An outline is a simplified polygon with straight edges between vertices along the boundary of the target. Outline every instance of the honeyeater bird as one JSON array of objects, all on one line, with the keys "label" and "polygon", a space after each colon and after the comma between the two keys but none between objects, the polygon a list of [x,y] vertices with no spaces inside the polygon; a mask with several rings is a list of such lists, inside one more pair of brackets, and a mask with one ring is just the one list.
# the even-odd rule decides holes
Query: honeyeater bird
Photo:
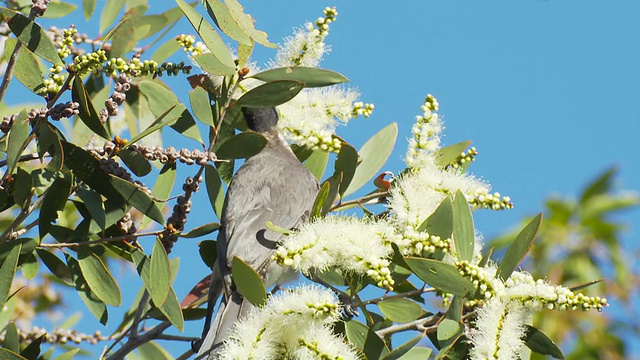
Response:
[{"label": "honeyeater bird", "polygon": [[[231,274],[232,260],[237,256],[250,266],[261,276],[267,287],[276,284],[283,274],[283,269],[272,261],[272,255],[284,235],[267,229],[265,223],[269,221],[281,228],[294,229],[308,221],[312,207],[319,189],[318,183],[314,176],[301,164],[277,129],[278,115],[275,108],[241,108],[249,129],[263,135],[267,140],[266,146],[257,154],[247,159],[234,176],[229,186],[222,209],[221,224],[217,240],[217,261],[214,265],[209,296],[209,315],[206,320],[205,329],[206,335],[199,350],[197,359],[216,359],[217,351],[237,320],[242,319],[253,306],[237,290]],[[222,293],[223,297],[212,325],[208,327],[215,302]]]}]

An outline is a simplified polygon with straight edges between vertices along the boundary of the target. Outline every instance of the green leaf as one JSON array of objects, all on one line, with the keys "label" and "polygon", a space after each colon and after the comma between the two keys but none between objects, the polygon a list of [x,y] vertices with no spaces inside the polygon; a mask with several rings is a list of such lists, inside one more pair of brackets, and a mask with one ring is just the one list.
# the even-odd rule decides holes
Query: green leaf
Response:
[{"label": "green leaf", "polygon": [[21,356],[15,352],[4,348],[0,348],[0,358],[4,360],[28,360],[28,359],[22,356]]},{"label": "green leaf", "polygon": [[154,51],[150,58],[154,59],[155,61],[160,63],[164,61],[180,49],[180,46],[176,40],[172,38],[168,40]]},{"label": "green leaf", "polygon": [[0,308],[3,308],[7,301],[11,287],[12,281],[14,277],[22,245],[21,243],[16,243],[11,250],[8,255],[3,262],[0,268]]},{"label": "green leaf", "polygon": [[18,167],[15,175],[14,176],[14,184],[13,195],[15,203],[22,208],[25,204],[33,195],[32,191],[33,189],[33,178],[29,173],[22,169]]},{"label": "green leaf", "polygon": [[266,108],[277,106],[287,102],[296,96],[303,88],[304,84],[294,81],[276,81],[263,84],[252,89],[239,98],[233,107],[243,107]]},{"label": "green leaf", "polygon": [[83,202],[90,214],[93,221],[98,225],[101,230],[106,230],[106,214],[102,200],[100,194],[96,191],[92,189],[88,189],[83,187],[81,187],[76,190],[76,193]]},{"label": "green leaf", "polygon": [[94,294],[84,278],[78,261],[67,254],[65,254],[67,263],[72,275],[76,291],[91,313],[104,325],[106,325],[108,318],[108,312],[105,303]]},{"label": "green leaf", "polygon": [[[405,359],[404,355],[411,351],[418,342],[425,337],[422,335],[418,335],[407,342],[397,347],[382,359],[385,360],[392,360]],[[429,357],[425,357],[422,359],[426,359]]]},{"label": "green leaf", "polygon": [[[176,172],[176,163],[171,164],[167,162],[161,169],[159,174],[153,187],[152,192],[153,196],[157,199],[167,199],[169,196],[175,182]],[[145,216],[141,224],[140,228],[144,228],[148,225],[151,220],[150,218]]]},{"label": "green leaf", "polygon": [[68,285],[73,286],[74,282],[69,267],[60,259],[49,251],[42,249],[36,249],[36,253],[53,275]]},{"label": "green leaf", "polygon": [[345,322],[345,330],[347,338],[349,341],[365,354],[368,360],[381,359],[389,353],[389,350],[381,338],[372,331],[365,325],[353,319]]},{"label": "green leaf", "polygon": [[86,21],[89,21],[92,16],[95,9],[96,4],[96,0],[82,0],[83,12],[84,17]]},{"label": "green leaf", "polygon": [[205,165],[205,180],[206,188],[210,203],[216,215],[219,219],[222,213],[222,209],[225,197],[221,179],[217,169],[211,165]]},{"label": "green leaf", "polygon": [[41,335],[30,343],[29,344],[20,354],[20,356],[21,356],[28,359],[38,359],[40,355],[41,350],[40,346],[44,339],[45,339],[46,335]]},{"label": "green leaf", "polygon": [[171,128],[183,135],[202,143],[202,140],[194,119],[191,114],[184,105],[180,103],[176,95],[169,89],[154,81],[139,81],[138,86],[140,91],[149,102],[149,108],[154,115],[160,118],[167,110],[171,110],[166,115],[167,119],[162,121],[162,123],[170,124]]},{"label": "green leaf", "polygon": [[509,247],[506,252],[498,267],[497,276],[504,280],[508,279],[517,266],[524,258],[533,244],[533,242],[538,231],[542,220],[542,213],[540,213],[526,225],[524,229],[517,235],[515,239]]},{"label": "green leaf", "polygon": [[209,49],[216,60],[233,72],[235,72],[235,65],[234,60],[229,50],[222,39],[211,25],[192,7],[183,0],[176,0],[178,5],[196,31],[200,36],[205,44]]},{"label": "green leaf", "polygon": [[419,360],[428,359],[431,357],[432,349],[424,347],[415,347],[411,349],[405,354],[401,357],[397,359],[401,360]]},{"label": "green leaf", "polygon": [[260,134],[253,132],[245,132],[233,136],[220,144],[219,148],[215,151],[218,158],[223,159],[231,159],[248,158],[257,154],[263,149],[267,142],[266,138]]},{"label": "green leaf", "polygon": [[99,114],[95,109],[88,93],[85,88],[81,78],[76,76],[73,81],[72,96],[73,101],[80,103],[78,109],[79,113],[76,117],[80,119],[84,124],[96,134],[107,140],[111,140],[111,136],[100,120]]},{"label": "green leaf", "polygon": [[617,168],[613,167],[606,170],[593,181],[585,187],[580,197],[580,204],[585,204],[588,200],[597,195],[603,194],[611,190],[612,186],[613,178],[617,172]]},{"label": "green leaf", "polygon": [[220,229],[221,225],[217,222],[212,222],[197,227],[188,232],[178,235],[183,238],[195,238],[203,236],[211,233]]},{"label": "green leaf", "polygon": [[304,84],[304,87],[320,87],[338,84],[348,82],[349,80],[341,74],[330,70],[308,67],[297,66],[295,67],[286,67],[270,69],[256,74],[249,77],[264,81],[264,82],[283,81],[296,81]]},{"label": "green leaf", "polygon": [[63,353],[53,359],[56,360],[70,360],[74,358],[74,356],[78,354],[78,353],[81,349],[80,348],[76,348]]},{"label": "green leaf", "polygon": [[138,351],[142,359],[168,360],[173,360],[174,358],[165,350],[158,344],[154,341],[150,341],[143,344],[137,347],[137,351]]},{"label": "green leaf", "polygon": [[115,176],[113,175],[109,175],[109,180],[117,191],[119,192],[126,202],[130,204],[144,214],[160,224],[164,224],[164,218],[160,210],[148,194],[133,183]]},{"label": "green leaf", "polygon": [[453,206],[450,197],[445,197],[445,198],[435,211],[423,223],[419,228],[419,231],[426,231],[431,235],[439,236],[444,239],[451,238],[453,231],[454,224],[453,211]]},{"label": "green leaf", "polygon": [[[44,80],[39,65],[38,59],[30,51],[21,51],[16,62],[13,74],[23,85],[36,94],[43,89],[43,84]],[[6,52],[12,51],[17,43],[17,40],[13,38],[6,38],[5,46]]]},{"label": "green leaf", "polygon": [[127,149],[123,149],[118,152],[118,157],[120,157],[126,166],[137,176],[141,177],[146,175],[150,173],[152,169],[151,165],[147,159],[140,152]]},{"label": "green leaf", "polygon": [[159,239],[157,239],[153,249],[150,261],[150,281],[149,285],[151,298],[156,306],[158,307],[162,305],[167,297],[171,286],[171,271],[168,257],[165,249],[162,243]]},{"label": "green leaf", "polygon": [[206,240],[198,243],[199,249],[199,253],[203,261],[209,268],[213,268],[214,264],[217,259],[217,246],[216,241],[210,240]]},{"label": "green leaf", "polygon": [[565,359],[561,351],[557,346],[548,336],[538,329],[529,325],[525,325],[526,327],[526,334],[524,340],[528,348],[537,353],[544,355],[552,356],[559,359]]},{"label": "green leaf", "polygon": [[338,192],[341,198],[347,189],[355,174],[359,159],[357,151],[350,145],[346,143],[343,143],[334,165],[334,174],[342,174]]},{"label": "green leaf", "polygon": [[239,292],[252,304],[257,307],[265,305],[267,301],[267,296],[265,286],[261,278],[255,270],[241,259],[237,257],[234,257],[232,263],[232,276]]},{"label": "green leaf", "polygon": [[228,7],[220,0],[205,0],[204,2],[208,13],[211,18],[216,24],[220,30],[232,39],[244,45],[252,45],[253,43],[251,38],[242,28],[231,14]]},{"label": "green leaf", "polygon": [[367,141],[358,152],[361,161],[356,170],[353,179],[344,194],[345,197],[353,193],[369,182],[378,173],[393,151],[397,137],[398,130],[397,123],[394,122],[381,130]]},{"label": "green leaf", "polygon": [[29,133],[30,131],[30,125],[26,110],[24,108],[18,115],[14,121],[8,136],[7,161],[7,172],[12,175],[18,163],[20,157],[30,141]]},{"label": "green leaf", "polygon": [[401,298],[389,299],[378,303],[381,313],[394,322],[406,323],[414,320],[420,317],[423,312],[421,306],[413,301]]},{"label": "green leaf", "polygon": [[45,195],[39,215],[39,223],[38,221],[40,239],[42,239],[48,232],[51,227],[52,222],[55,222],[58,217],[58,212],[63,210],[70,193],[72,184],[73,177],[68,174],[64,176],[56,178],[51,186],[43,196]]},{"label": "green leaf", "polygon": [[15,353],[18,353],[20,350],[20,342],[17,328],[14,322],[9,322],[6,327],[5,337],[3,342],[2,347]]},{"label": "green leaf", "polygon": [[102,33],[114,22],[124,6],[125,0],[111,0],[106,2],[103,10],[101,15],[100,22],[99,32]]},{"label": "green leaf", "polygon": [[61,60],[57,52],[53,43],[46,33],[39,25],[32,21],[22,14],[17,12],[0,6],[0,11],[7,22],[8,26],[22,44],[33,53],[46,60],[56,65],[64,66],[65,65]]},{"label": "green leaf", "polygon": [[323,215],[323,211],[324,205],[327,200],[330,193],[331,184],[328,182],[323,182],[314,202],[310,216],[310,219],[314,219]]},{"label": "green leaf", "polygon": [[215,126],[214,119],[212,111],[211,102],[209,98],[209,94],[202,87],[198,87],[191,91],[189,95],[190,99],[190,103],[192,111],[196,118],[206,125],[211,126]]},{"label": "green leaf", "polygon": [[459,322],[449,319],[444,318],[439,324],[437,330],[437,338],[439,343],[441,344],[455,337],[461,331],[461,327]]},{"label": "green leaf", "polygon": [[123,57],[129,52],[133,50],[139,39],[144,37],[150,29],[150,25],[141,24],[139,20],[149,8],[149,6],[143,4],[134,7],[127,10],[126,17],[122,19],[117,28],[112,34],[111,44],[111,48],[109,51],[109,56],[117,58]]},{"label": "green leaf", "polygon": [[47,9],[43,17],[46,18],[58,18],[63,17],[71,13],[76,10],[77,6],[73,4],[60,1],[50,1],[47,5]]},{"label": "green leaf", "polygon": [[328,152],[319,149],[313,151],[309,157],[305,160],[304,164],[305,168],[311,172],[317,180],[321,180],[326,168],[328,162],[329,154]]},{"label": "green leaf", "polygon": [[254,24],[255,20],[249,15],[244,13],[243,8],[238,1],[234,0],[226,0],[225,4],[229,10],[230,14],[235,20],[239,27],[247,34],[248,34],[253,41],[267,47],[275,48],[277,46],[275,44],[271,43],[267,40],[267,35],[265,32],[261,31],[255,29]]},{"label": "green leaf", "polygon": [[404,260],[415,274],[422,280],[431,286],[443,292],[461,296],[465,296],[474,290],[473,284],[459,273],[458,269],[453,265],[436,260],[412,257],[407,257]]},{"label": "green leaf", "polygon": [[32,253],[28,255],[24,261],[21,266],[21,270],[23,275],[27,280],[31,280],[34,279],[38,272],[39,265],[38,264],[37,258]]},{"label": "green leaf", "polygon": [[472,143],[469,139],[468,141],[464,141],[456,144],[451,145],[441,149],[436,153],[437,163],[438,166],[443,168],[453,163],[467,147]]},{"label": "green leaf", "polygon": [[122,301],[119,287],[112,275],[101,259],[94,253],[85,247],[81,247],[78,251],[78,264],[84,278],[91,290],[98,298],[107,304],[119,307]]},{"label": "green leaf", "polygon": [[253,41],[251,45],[247,45],[240,43],[238,45],[238,65],[240,68],[245,66],[247,63],[253,51],[254,47]]},{"label": "green leaf", "polygon": [[204,54],[193,55],[193,59],[198,65],[202,70],[211,75],[216,76],[229,76],[235,74],[235,69],[228,67],[222,63],[211,53],[202,53]]},{"label": "green leaf", "polygon": [[158,116],[156,120],[148,127],[130,140],[125,147],[126,148],[136,143],[145,137],[158,130],[165,126],[170,125],[176,122],[178,118],[174,116],[167,116],[174,110],[177,105],[173,105],[165,111]]},{"label": "green leaf", "polygon": [[169,292],[163,304],[157,308],[161,311],[160,312],[181,332],[185,331],[184,330],[184,316],[174,289],[170,287]]},{"label": "green leaf", "polygon": [[473,257],[475,242],[475,233],[471,211],[464,194],[458,189],[453,202],[453,234],[454,242],[459,259],[462,260],[471,261]]}]

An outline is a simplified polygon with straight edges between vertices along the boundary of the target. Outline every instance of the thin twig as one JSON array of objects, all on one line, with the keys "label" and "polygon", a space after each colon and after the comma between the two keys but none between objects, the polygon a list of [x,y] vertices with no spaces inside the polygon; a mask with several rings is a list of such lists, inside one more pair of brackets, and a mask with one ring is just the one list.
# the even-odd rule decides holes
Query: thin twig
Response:
[{"label": "thin twig", "polygon": [[360,198],[339,203],[331,207],[328,211],[336,211],[349,206],[356,205],[360,205],[374,199],[384,196],[388,195],[387,191],[382,192],[377,192],[372,194],[366,195]]},{"label": "thin twig", "polygon": [[442,316],[441,312],[424,318],[419,319],[406,323],[393,325],[383,329],[377,330],[375,333],[381,338],[400,332],[412,330],[425,331],[427,326],[430,326],[435,324],[439,321]]},{"label": "thin twig", "polygon": [[141,345],[158,337],[164,331],[172,325],[169,321],[164,321],[145,333],[135,338],[136,339],[131,338],[120,348],[110,356],[106,359],[111,360],[118,360],[123,359],[129,353]]},{"label": "thin twig", "polygon": [[[18,162],[29,161],[39,159],[40,156],[37,154],[28,154],[26,155],[21,155],[23,156],[19,157]],[[0,167],[6,166],[7,164],[7,160],[1,160],[0,163]]]},{"label": "thin twig", "polygon": [[54,248],[73,248],[83,246],[90,246],[98,244],[106,243],[117,242],[133,238],[137,239],[137,238],[145,236],[156,236],[165,230],[159,230],[157,231],[134,234],[124,235],[115,237],[105,238],[87,241],[70,243],[43,244],[38,245],[41,247]]},{"label": "thin twig", "polygon": [[195,341],[201,339],[199,337],[195,337],[181,336],[175,335],[161,334],[156,337],[156,339],[161,340],[175,341],[190,342]]},{"label": "thin twig", "polygon": [[376,304],[385,300],[391,299],[404,298],[410,297],[415,295],[419,295],[430,292],[434,292],[437,290],[434,288],[424,288],[420,289],[414,290],[394,295],[387,295],[372,299],[362,302],[366,305],[372,304]]}]

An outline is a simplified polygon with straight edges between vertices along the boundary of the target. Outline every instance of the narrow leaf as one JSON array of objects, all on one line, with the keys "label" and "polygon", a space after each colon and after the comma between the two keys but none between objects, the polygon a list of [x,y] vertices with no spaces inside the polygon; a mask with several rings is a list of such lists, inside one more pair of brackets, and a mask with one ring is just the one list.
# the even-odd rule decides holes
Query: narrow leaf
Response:
[{"label": "narrow leaf", "polygon": [[398,130],[397,123],[394,122],[381,130],[368,140],[358,152],[361,161],[356,170],[352,180],[344,195],[347,196],[353,193],[369,182],[380,170],[391,154],[394,148],[397,137]]},{"label": "narrow leaf", "polygon": [[325,171],[328,162],[329,154],[328,152],[319,149],[312,152],[307,158],[304,162],[304,166],[312,173],[317,180],[321,179]]},{"label": "narrow leaf", "polygon": [[29,139],[30,125],[26,110],[24,108],[15,119],[8,136],[7,161],[8,173],[13,174],[22,153],[27,146]]},{"label": "narrow leaf", "polygon": [[127,149],[123,149],[118,152],[118,155],[127,167],[137,176],[141,177],[146,175],[150,173],[152,169],[151,165],[147,159],[140,152]]},{"label": "narrow leaf", "polygon": [[468,141],[464,141],[456,144],[451,145],[441,149],[436,153],[437,163],[440,167],[444,167],[453,163],[467,147],[472,143],[469,139]]},{"label": "narrow leaf", "polygon": [[302,83],[294,81],[276,81],[263,84],[250,90],[237,100],[234,106],[239,107],[245,107],[266,108],[280,105],[290,100],[298,94],[302,90],[304,86]]},{"label": "narrow leaf", "polygon": [[11,250],[8,255],[3,262],[0,268],[0,308],[3,308],[6,303],[8,299],[9,293],[16,269],[19,255],[22,248],[22,243],[17,243]]},{"label": "narrow leaf", "polygon": [[86,21],[89,21],[92,16],[95,9],[96,3],[97,0],[82,0],[83,14]]},{"label": "narrow leaf", "polygon": [[81,349],[80,348],[76,348],[68,351],[61,354],[52,360],[70,360],[74,358],[78,353]]},{"label": "narrow leaf", "polygon": [[418,304],[410,300],[401,298],[389,299],[378,303],[381,313],[394,322],[406,323],[418,318],[423,314],[422,307]]},{"label": "narrow leaf", "polygon": [[59,211],[63,210],[70,193],[72,184],[72,176],[68,175],[56,178],[51,186],[43,196],[45,195],[39,215],[39,220],[38,224],[39,228],[39,235],[41,239],[46,235],[51,227],[51,224],[57,220]]},{"label": "narrow leaf", "polygon": [[144,214],[160,224],[164,224],[164,218],[160,210],[155,203],[147,193],[139,188],[137,185],[113,175],[109,175],[109,180],[117,191],[119,192],[126,202],[130,204]]},{"label": "narrow leaf", "polygon": [[253,41],[267,47],[275,48],[277,46],[275,44],[271,43],[267,40],[267,35],[265,32],[261,31],[255,29],[254,24],[255,20],[249,15],[244,13],[243,8],[238,1],[234,0],[226,0],[225,4],[229,10],[231,15],[235,20],[241,29],[250,36]]},{"label": "narrow leaf", "polygon": [[[167,162],[161,169],[159,174],[153,187],[152,192],[153,196],[158,199],[165,199],[169,198],[172,189],[175,182],[176,174],[176,163],[171,164]],[[148,225],[151,220],[150,218],[145,216],[141,224],[140,228],[144,228]]]},{"label": "narrow leaf", "polygon": [[240,44],[251,45],[253,42],[251,38],[242,28],[231,14],[228,7],[220,0],[205,0],[204,2],[209,15],[221,31],[234,40],[239,42]]},{"label": "narrow leaf", "polygon": [[235,69],[235,64],[230,52],[222,39],[211,25],[192,7],[183,0],[176,0],[178,5],[196,31],[202,39],[204,43],[219,62],[231,69]]},{"label": "narrow leaf", "polygon": [[184,316],[181,308],[176,294],[173,288],[169,288],[169,293],[166,298],[163,304],[160,306],[158,308],[163,315],[170,321],[172,325],[176,327],[180,332],[184,332]]},{"label": "narrow leaf", "polygon": [[58,18],[63,17],[73,12],[78,6],[73,4],[60,1],[50,1],[47,5],[47,9],[43,17],[46,18]]},{"label": "narrow leaf", "polygon": [[76,76],[73,81],[72,96],[73,101],[78,102],[80,107],[78,109],[79,113],[77,116],[84,124],[96,134],[107,140],[112,138],[100,120],[99,114],[95,109],[88,93],[85,88],[81,78]]},{"label": "narrow leaf", "polygon": [[150,292],[151,298],[156,306],[159,307],[163,304],[169,292],[169,288],[171,287],[171,271],[168,257],[163,245],[159,239],[157,239],[153,249],[150,261]]},{"label": "narrow leaf", "polygon": [[435,235],[444,239],[452,237],[454,224],[453,211],[453,205],[450,197],[445,197],[445,198],[435,211],[425,221],[419,228],[419,231],[426,231],[431,235]]},{"label": "narrow leaf", "polygon": [[197,119],[206,125],[211,126],[215,126],[213,116],[211,103],[209,98],[209,94],[202,87],[198,87],[191,91],[189,95],[191,108],[193,113]]},{"label": "narrow leaf", "polygon": [[338,84],[348,82],[349,80],[341,74],[330,70],[308,67],[284,67],[266,70],[249,77],[268,82],[288,80],[286,81],[295,81],[303,83],[305,87],[320,87]]},{"label": "narrow leaf", "polygon": [[459,273],[458,269],[453,265],[436,260],[412,257],[406,257],[405,261],[414,273],[422,280],[431,286],[441,291],[461,296],[465,296],[474,290],[473,284]]},{"label": "narrow leaf", "polygon": [[264,305],[267,301],[267,296],[265,286],[261,278],[254,269],[238,257],[234,257],[232,264],[232,276],[239,292],[252,304],[257,307]]},{"label": "narrow leaf", "polygon": [[524,229],[518,234],[513,242],[509,247],[506,252],[498,267],[497,274],[502,280],[507,280],[518,265],[524,258],[533,244],[534,241],[542,220],[542,213],[540,213],[526,225]]},{"label": "narrow leaf", "polygon": [[56,65],[64,66],[57,52],[53,43],[45,31],[39,25],[32,21],[22,14],[17,12],[0,6],[0,11],[7,22],[8,26],[22,44],[33,53],[50,62]]},{"label": "narrow leaf", "polygon": [[216,241],[210,240],[206,240],[198,243],[199,249],[199,253],[203,261],[209,268],[213,268],[214,264],[217,259],[217,246]]},{"label": "narrow leaf", "polygon": [[97,255],[90,250],[83,247],[78,252],[78,263],[83,276],[93,293],[101,300],[110,305],[116,306],[120,306],[122,300],[120,290],[115,280],[108,269]]},{"label": "narrow leaf", "polygon": [[525,325],[526,327],[526,333],[524,341],[528,348],[535,352],[543,355],[547,355],[552,356],[559,359],[564,359],[562,352],[552,340],[548,336],[538,329],[529,325]]},{"label": "narrow leaf", "polygon": [[233,136],[222,143],[216,151],[217,157],[221,159],[233,159],[248,158],[257,154],[263,149],[267,142],[266,138],[260,134],[253,132],[245,132]]},{"label": "narrow leaf", "polygon": [[342,173],[342,179],[340,183],[338,192],[341,199],[350,184],[355,174],[359,161],[358,153],[352,146],[346,143],[343,143],[334,165],[335,174]]},{"label": "narrow leaf", "polygon": [[26,280],[30,280],[34,279],[38,272],[39,267],[37,259],[33,253],[30,253],[22,263],[21,268],[22,273]]},{"label": "narrow leaf", "polygon": [[188,232],[183,233],[178,236],[185,238],[195,238],[203,236],[211,233],[220,229],[220,223],[216,222],[212,222],[197,227]]},{"label": "narrow leaf", "polygon": [[[26,51],[21,51],[15,64],[14,75],[23,85],[33,92],[37,94],[43,89],[43,84],[44,80],[39,65],[38,60],[32,52],[24,50]],[[5,51],[9,51],[15,48],[17,40],[13,38],[6,38]]]},{"label": "narrow leaf", "polygon": [[173,105],[165,111],[159,115],[157,119],[148,127],[130,140],[125,147],[126,148],[133,144],[137,143],[139,141],[150,134],[160,129],[165,126],[173,124],[177,121],[177,117],[169,117],[168,114],[172,112],[177,105]]},{"label": "narrow leaf", "polygon": [[210,203],[216,215],[219,219],[221,217],[224,200],[224,190],[222,186],[222,182],[218,170],[214,166],[210,165],[205,165],[205,180],[206,188]]},{"label": "narrow leaf", "polygon": [[67,254],[65,254],[67,263],[72,275],[76,290],[78,294],[89,310],[103,325],[106,325],[108,318],[108,314],[106,304],[95,295],[84,278],[81,270],[78,261]]},{"label": "narrow leaf", "polygon": [[4,360],[29,360],[13,351],[4,348],[0,348],[0,358]]},{"label": "narrow leaf", "polygon": [[347,339],[366,355],[366,358],[370,360],[376,359],[380,359],[389,354],[389,350],[383,340],[365,325],[355,320],[350,320],[345,323],[345,330]]},{"label": "narrow leaf", "polygon": [[101,230],[106,230],[106,214],[101,196],[98,192],[94,190],[81,187],[76,190],[76,193],[81,200],[82,200],[90,214],[93,221],[98,225]]},{"label": "narrow leaf", "polygon": [[3,348],[11,351],[15,353],[20,353],[20,342],[17,328],[14,322],[7,323],[4,341],[2,345]]},{"label": "narrow leaf", "polygon": [[[418,342],[425,337],[422,335],[418,335],[405,343],[397,347],[386,356],[382,360],[389,360],[408,359],[408,357],[403,356],[411,351]],[[423,359],[427,359],[429,356],[422,358]]]},{"label": "narrow leaf", "polygon": [[69,267],[60,259],[49,251],[42,249],[35,249],[38,256],[43,262],[45,265],[51,272],[54,275],[59,279],[68,285],[73,286],[73,279]]},{"label": "narrow leaf", "polygon": [[453,204],[453,233],[454,241],[459,260],[471,261],[473,257],[475,242],[475,237],[473,221],[470,208],[463,193],[459,189],[455,196]]},{"label": "narrow leaf", "polygon": [[100,18],[100,25],[99,30],[101,34],[114,22],[121,11],[124,5],[125,0],[111,0],[106,2]]}]

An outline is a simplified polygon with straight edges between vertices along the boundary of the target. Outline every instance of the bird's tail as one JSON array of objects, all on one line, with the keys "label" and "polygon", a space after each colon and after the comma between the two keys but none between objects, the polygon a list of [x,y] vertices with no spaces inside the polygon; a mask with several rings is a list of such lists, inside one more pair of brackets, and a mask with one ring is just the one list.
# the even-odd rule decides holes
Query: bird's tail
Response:
[{"label": "bird's tail", "polygon": [[[224,340],[228,337],[233,327],[237,320],[244,318],[253,307],[249,301],[236,291],[232,291],[230,295],[225,295],[216,313],[215,318],[208,331],[202,343],[195,359],[217,359],[218,353]],[[213,305],[222,291],[223,283],[221,279],[217,282],[214,276],[211,286],[219,286],[214,291],[215,299]]]}]

